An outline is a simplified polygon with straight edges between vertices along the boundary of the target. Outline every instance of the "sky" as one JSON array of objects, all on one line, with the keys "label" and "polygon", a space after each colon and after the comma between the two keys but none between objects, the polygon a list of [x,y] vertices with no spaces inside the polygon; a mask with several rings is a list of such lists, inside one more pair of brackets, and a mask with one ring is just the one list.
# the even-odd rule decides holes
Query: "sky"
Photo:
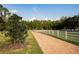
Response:
[{"label": "sky", "polygon": [[14,12],[20,16],[23,17],[24,20],[29,20],[37,18],[38,19],[43,19],[41,20],[46,19],[48,19],[57,20],[61,18],[63,16],[73,16],[79,14],[79,4],[3,4],[3,6],[7,8],[12,12]]}]

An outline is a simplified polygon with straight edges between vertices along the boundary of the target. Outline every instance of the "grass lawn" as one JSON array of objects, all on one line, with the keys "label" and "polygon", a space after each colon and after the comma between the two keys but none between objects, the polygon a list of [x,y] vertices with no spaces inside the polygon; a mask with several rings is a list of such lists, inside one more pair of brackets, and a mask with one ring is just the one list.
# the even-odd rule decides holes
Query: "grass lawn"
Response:
[{"label": "grass lawn", "polygon": [[79,35],[79,32],[69,32],[70,34],[74,34]]},{"label": "grass lawn", "polygon": [[[28,37],[27,36],[25,41],[25,47],[24,48],[20,48],[20,49],[14,49],[14,50],[11,50],[11,49],[7,50],[5,49],[5,50],[0,50],[0,52],[1,54],[42,54],[43,53],[39,46],[37,43],[33,35],[32,35],[31,31],[28,31]],[[5,39],[3,38],[3,40],[5,40],[4,44],[6,42],[6,40],[8,40],[8,38],[5,37]],[[0,39],[0,43],[1,43],[1,39]],[[0,38],[3,36],[0,36]],[[0,34],[1,35],[1,34]]]},{"label": "grass lawn", "polygon": [[25,52],[29,53],[34,54],[32,53],[38,54],[39,52],[39,54],[43,53],[37,42],[31,32],[32,31],[28,31],[28,39],[26,41],[27,45],[28,43],[27,47],[27,51]]}]

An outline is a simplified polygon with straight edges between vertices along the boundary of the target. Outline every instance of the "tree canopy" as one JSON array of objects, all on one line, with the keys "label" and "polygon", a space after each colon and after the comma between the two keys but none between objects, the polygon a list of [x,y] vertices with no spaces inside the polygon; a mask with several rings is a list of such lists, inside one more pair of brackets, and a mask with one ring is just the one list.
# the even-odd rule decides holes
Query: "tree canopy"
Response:
[{"label": "tree canopy", "polygon": [[[5,33],[11,37],[12,44],[13,43],[23,43],[27,34],[27,30],[26,26],[23,22],[22,17],[21,17],[16,14],[11,14],[8,9],[1,5],[0,6],[0,31],[6,31],[8,33]],[[6,15],[10,16],[7,18]]]},{"label": "tree canopy", "polygon": [[68,29],[72,30],[71,29],[75,30],[78,29],[79,31],[79,15],[75,15],[72,17],[68,17],[64,16],[66,17],[61,17],[61,19],[59,20],[54,21],[50,20],[39,20],[29,21],[25,21],[28,28],[28,29],[32,29],[33,31],[33,29],[40,30],[42,29],[47,30],[52,30],[50,29],[55,30],[59,30],[66,29],[64,30]]}]

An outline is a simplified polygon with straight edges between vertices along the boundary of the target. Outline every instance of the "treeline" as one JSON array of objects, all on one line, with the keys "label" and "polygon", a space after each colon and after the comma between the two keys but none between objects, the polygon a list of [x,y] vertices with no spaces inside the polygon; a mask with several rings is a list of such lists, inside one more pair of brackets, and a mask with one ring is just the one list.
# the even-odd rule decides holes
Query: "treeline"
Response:
[{"label": "treeline", "polygon": [[27,33],[27,29],[23,22],[22,21],[22,17],[21,17],[16,14],[11,13],[8,9],[1,5],[0,6],[0,31],[1,31],[5,32],[5,36],[9,36],[11,39],[11,41],[13,44],[18,43],[22,43],[23,44],[25,39],[23,38],[25,38]]},{"label": "treeline", "polygon": [[63,17],[59,20],[54,21],[50,20],[39,20],[29,21],[25,21],[26,25],[27,25],[28,29],[32,29],[33,31],[33,29],[40,30],[44,29],[45,30],[52,30],[50,29],[57,30],[68,30],[66,29],[75,30],[79,30],[79,15],[76,15],[72,17]]},{"label": "treeline", "polygon": [[47,29],[52,29],[52,26],[53,22],[49,20],[49,21],[42,20],[44,21],[39,20],[35,20],[33,21],[25,21],[27,28],[32,30],[36,30]]}]

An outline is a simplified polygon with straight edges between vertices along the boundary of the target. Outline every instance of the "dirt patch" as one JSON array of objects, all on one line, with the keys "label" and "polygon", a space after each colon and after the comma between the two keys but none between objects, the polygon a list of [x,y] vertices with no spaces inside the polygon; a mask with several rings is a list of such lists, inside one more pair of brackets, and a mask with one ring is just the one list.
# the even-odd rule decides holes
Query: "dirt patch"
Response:
[{"label": "dirt patch", "polygon": [[15,45],[11,43],[12,44],[8,44],[0,47],[0,50],[12,50],[21,49],[25,47],[23,46],[25,45],[16,43]]}]

